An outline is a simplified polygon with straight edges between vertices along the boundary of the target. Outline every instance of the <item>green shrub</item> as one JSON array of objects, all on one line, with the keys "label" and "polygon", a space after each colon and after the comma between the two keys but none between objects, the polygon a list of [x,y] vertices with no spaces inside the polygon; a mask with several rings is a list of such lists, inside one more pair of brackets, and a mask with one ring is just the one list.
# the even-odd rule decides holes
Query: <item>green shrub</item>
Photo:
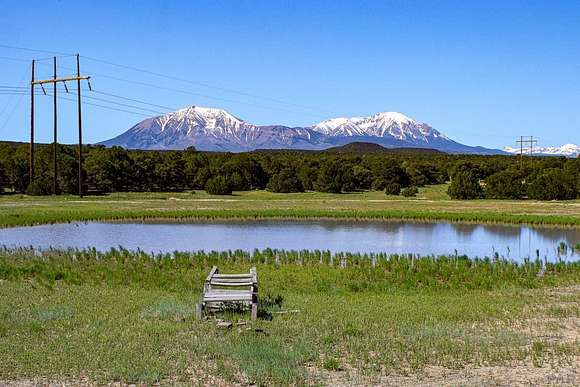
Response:
[{"label": "green shrub", "polygon": [[338,371],[341,369],[340,366],[339,361],[335,358],[331,356],[326,356],[324,360],[323,365],[324,369],[331,371]]},{"label": "green shrub", "polygon": [[296,172],[293,169],[287,168],[286,169],[282,169],[279,173],[275,174],[271,177],[269,182],[267,186],[267,189],[273,192],[284,193],[299,192],[303,192],[304,188]]},{"label": "green shrub", "polygon": [[531,199],[542,200],[568,200],[575,199],[577,195],[574,177],[563,170],[558,168],[550,168],[539,173],[533,177],[528,187],[527,193]]},{"label": "green shrub", "polygon": [[415,197],[418,192],[418,188],[414,186],[412,186],[410,187],[405,188],[401,191],[401,195],[405,197]]},{"label": "green shrub", "polygon": [[525,178],[520,175],[522,174],[512,171],[502,171],[489,176],[485,181],[485,194],[486,198],[497,199],[520,199],[524,197],[526,192]]},{"label": "green shrub", "polygon": [[207,180],[205,187],[206,192],[213,195],[231,195],[233,190],[232,185],[228,178],[224,176],[216,176]]},{"label": "green shrub", "polygon": [[386,195],[399,195],[401,192],[401,185],[397,183],[390,183],[385,185],[385,191]]},{"label": "green shrub", "polygon": [[377,191],[383,190],[386,188],[387,182],[382,178],[378,178],[374,180],[373,180],[371,184],[371,188],[372,190]]},{"label": "green shrub", "polygon": [[448,189],[448,194],[452,199],[469,200],[480,198],[482,197],[483,192],[478,179],[477,174],[469,170],[460,170],[454,174],[450,185]]},{"label": "green shrub", "polygon": [[53,188],[53,183],[51,179],[45,177],[41,177],[36,179],[31,183],[28,186],[26,190],[27,195],[35,196],[39,196],[48,195],[52,194]]}]

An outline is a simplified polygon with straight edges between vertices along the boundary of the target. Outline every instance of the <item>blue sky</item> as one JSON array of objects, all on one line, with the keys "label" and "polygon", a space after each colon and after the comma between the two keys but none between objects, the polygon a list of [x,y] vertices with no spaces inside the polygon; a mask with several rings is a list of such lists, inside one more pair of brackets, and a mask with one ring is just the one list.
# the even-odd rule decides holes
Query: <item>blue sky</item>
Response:
[{"label": "blue sky", "polygon": [[[331,117],[368,115],[381,111],[398,111],[429,124],[461,143],[494,147],[513,145],[517,135],[537,135],[540,145],[580,143],[580,2],[576,1],[279,1],[25,1],[0,1],[0,44],[68,53],[80,52],[82,71],[92,76],[92,85],[97,90],[172,108],[194,105],[224,108],[241,119],[258,124],[308,125]],[[146,116],[88,106],[84,107],[85,139],[93,143],[119,134]],[[27,141],[29,126],[29,96],[0,95],[0,139]],[[0,47],[0,64],[0,86],[26,85],[29,78],[29,58],[50,58],[51,54]],[[75,103],[63,100],[59,105],[62,142],[75,142],[76,128]],[[51,141],[51,97],[39,96],[37,115],[39,141]],[[179,81],[109,65],[88,57],[139,68],[191,81]],[[39,77],[51,77],[51,62],[44,60],[39,66]],[[66,76],[74,63],[71,57],[58,59]],[[153,110],[168,110],[149,106]]]}]

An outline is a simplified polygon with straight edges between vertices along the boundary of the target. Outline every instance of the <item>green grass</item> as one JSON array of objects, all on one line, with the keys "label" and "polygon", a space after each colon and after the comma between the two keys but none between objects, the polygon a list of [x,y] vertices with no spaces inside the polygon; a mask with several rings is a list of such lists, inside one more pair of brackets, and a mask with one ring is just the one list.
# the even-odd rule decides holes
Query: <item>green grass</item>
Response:
[{"label": "green grass", "polygon": [[[84,377],[99,384],[114,381],[146,383],[163,382],[214,384],[231,382],[281,385],[326,383],[313,369],[340,374],[353,370],[373,381],[392,373],[414,374],[431,365],[457,369],[469,365],[506,365],[518,360],[535,364],[569,364],[580,352],[577,343],[548,339],[565,326],[565,318],[579,318],[580,263],[546,264],[544,276],[538,276],[540,261],[518,265],[508,262],[447,257],[373,256],[265,250],[253,252],[176,253],[156,256],[119,250],[102,253],[78,250],[37,252],[21,249],[0,250],[0,380],[44,379],[77,381]],[[211,321],[194,320],[195,304],[206,274],[215,263],[225,272],[242,272],[257,265],[262,300],[282,296],[282,310],[300,310],[296,313],[272,314],[272,319],[221,329]],[[536,333],[521,328],[523,323],[548,317],[560,319],[562,327]],[[235,321],[248,318],[247,314],[228,313],[225,317]],[[557,293],[564,287],[573,291]]]},{"label": "green grass", "polygon": [[328,194],[313,192],[290,194],[279,194],[262,191],[239,192],[232,196],[212,196],[200,191],[193,193],[118,193],[102,196],[94,196],[81,199],[73,196],[47,197],[29,197],[21,195],[7,195],[0,197],[0,227],[6,227],[61,222],[98,220],[189,219],[267,219],[271,218],[300,219],[332,218],[341,219],[389,219],[434,220],[473,222],[489,222],[563,225],[580,226],[580,201],[555,202],[482,200],[470,201],[450,201],[445,193],[446,185],[422,187],[416,198],[406,198],[386,195],[382,192],[366,192],[342,194]]}]

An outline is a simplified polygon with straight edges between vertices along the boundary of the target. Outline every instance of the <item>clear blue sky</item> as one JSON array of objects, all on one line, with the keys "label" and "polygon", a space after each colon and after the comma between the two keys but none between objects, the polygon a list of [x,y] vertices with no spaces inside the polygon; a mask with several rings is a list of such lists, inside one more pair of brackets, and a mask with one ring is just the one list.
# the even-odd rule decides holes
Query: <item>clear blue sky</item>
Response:
[{"label": "clear blue sky", "polygon": [[[0,1],[0,44],[74,53],[192,80],[191,84],[120,68],[83,58],[82,71],[93,76],[92,86],[99,90],[174,108],[192,105],[220,107],[245,120],[257,124],[308,125],[331,117],[368,115],[381,111],[399,111],[433,126],[454,139],[467,144],[494,147],[513,145],[517,135],[536,135],[543,146],[580,142],[580,1],[336,1],[95,1]],[[84,111],[86,141],[95,142],[115,136],[141,120],[142,116],[87,106]],[[29,97],[0,95],[0,139],[28,140]],[[0,59],[0,85],[26,85],[29,78],[29,63],[23,61]],[[62,101],[60,120],[62,142],[75,142],[76,120],[74,102]],[[38,97],[38,124],[40,141],[51,141],[51,97]],[[20,58],[47,57],[51,54],[0,48],[0,57]],[[188,92],[178,92],[110,79],[109,76]],[[50,60],[39,66],[39,76],[50,77]],[[62,66],[73,66],[72,58],[62,58]]]}]

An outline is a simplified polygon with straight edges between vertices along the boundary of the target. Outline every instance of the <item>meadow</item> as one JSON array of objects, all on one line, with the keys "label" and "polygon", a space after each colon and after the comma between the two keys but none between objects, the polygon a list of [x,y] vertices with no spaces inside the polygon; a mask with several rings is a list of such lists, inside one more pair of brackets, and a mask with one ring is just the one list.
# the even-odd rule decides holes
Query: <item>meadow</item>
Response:
[{"label": "meadow", "polygon": [[279,194],[261,190],[236,192],[228,196],[212,196],[202,191],[162,193],[115,193],[99,196],[89,196],[82,198],[70,195],[37,197],[16,194],[0,196],[0,227],[60,222],[112,219],[116,220],[131,219],[263,219],[267,218],[310,219],[323,218],[360,219],[399,219],[513,223],[568,225],[575,226],[580,225],[580,200],[552,202],[525,200],[476,200],[466,201],[450,200],[446,193],[447,184],[421,187],[416,197],[389,196],[379,191],[369,191],[339,194],[312,192]]},{"label": "meadow", "polygon": [[[558,263],[526,262],[519,265],[501,260],[470,260],[465,257],[433,257],[339,254],[317,251],[280,251],[176,253],[156,256],[119,249],[103,253],[92,250],[45,251],[0,249],[0,380],[39,383],[53,381],[80,384],[117,382],[130,383],[256,384],[260,385],[373,384],[413,384],[424,379],[435,380],[442,369],[462,375],[472,368],[497,372],[497,377],[504,378],[514,369],[526,370],[526,378],[538,372],[575,380],[580,352],[577,321],[580,316],[580,263]],[[242,272],[257,266],[260,288],[260,318],[253,324],[247,314],[229,311],[202,321],[195,320],[195,307],[205,277],[214,263],[224,272]],[[215,317],[233,321],[232,329],[217,327]],[[468,375],[457,382],[474,382]]]}]

